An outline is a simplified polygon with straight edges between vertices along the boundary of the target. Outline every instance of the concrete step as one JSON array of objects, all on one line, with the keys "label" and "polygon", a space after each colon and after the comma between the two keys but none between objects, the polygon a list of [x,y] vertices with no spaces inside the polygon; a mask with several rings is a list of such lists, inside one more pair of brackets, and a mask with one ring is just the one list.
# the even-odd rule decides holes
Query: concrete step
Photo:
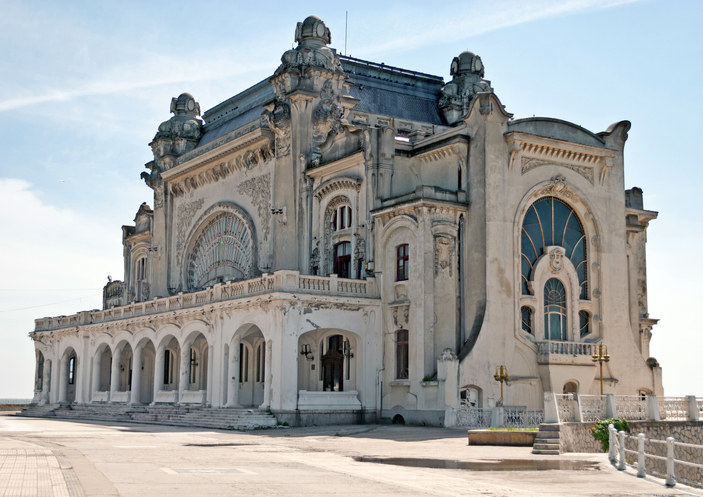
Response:
[{"label": "concrete step", "polygon": [[533,449],[532,454],[541,455],[560,455],[560,450],[556,449],[553,450],[549,449]]}]

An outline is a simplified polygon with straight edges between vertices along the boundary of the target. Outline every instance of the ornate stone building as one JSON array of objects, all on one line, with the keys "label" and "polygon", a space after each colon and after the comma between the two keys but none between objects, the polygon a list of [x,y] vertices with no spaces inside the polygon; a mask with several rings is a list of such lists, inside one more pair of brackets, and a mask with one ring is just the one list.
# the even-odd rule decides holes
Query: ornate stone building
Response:
[{"label": "ornate stone building", "polygon": [[540,410],[544,391],[598,393],[600,374],[591,359],[594,344],[606,343],[612,360],[603,369],[606,392],[623,394],[662,393],[660,366],[648,355],[653,320],[648,317],[645,260],[646,227],[657,214],[643,208],[641,189],[624,190],[623,149],[631,123],[622,121],[597,134],[562,120],[546,118],[513,119],[494,93],[479,56],[465,51],[451,62],[451,80],[338,55],[330,45],[330,30],[314,16],[296,26],[297,48],[286,51],[272,76],[202,114],[198,103],[186,92],[171,101],[172,118],[162,123],[150,144],[154,157],[141,176],[154,191],[153,208],[143,203],[132,226],[123,226],[124,281],[109,281],[104,290],[104,309],[38,320],[33,333],[37,360],[36,403],[108,403],[268,407],[281,421],[312,422],[391,418],[438,424],[460,403],[488,407],[499,401],[500,385],[492,378],[497,366],[506,365],[511,378],[504,403]]}]

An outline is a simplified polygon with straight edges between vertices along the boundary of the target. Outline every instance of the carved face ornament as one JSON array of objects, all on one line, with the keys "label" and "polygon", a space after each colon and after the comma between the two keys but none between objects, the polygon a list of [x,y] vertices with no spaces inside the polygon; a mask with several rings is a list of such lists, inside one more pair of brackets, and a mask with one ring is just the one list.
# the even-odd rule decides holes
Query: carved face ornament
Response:
[{"label": "carved face ornament", "polygon": [[549,263],[552,273],[557,273],[561,271],[563,267],[563,253],[558,249],[552,249],[549,253]]}]

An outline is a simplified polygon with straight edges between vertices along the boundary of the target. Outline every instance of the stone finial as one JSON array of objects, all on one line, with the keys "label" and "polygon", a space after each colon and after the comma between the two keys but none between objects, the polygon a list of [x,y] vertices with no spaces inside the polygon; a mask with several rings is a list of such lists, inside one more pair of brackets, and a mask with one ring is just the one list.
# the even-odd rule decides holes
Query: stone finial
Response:
[{"label": "stone finial", "polygon": [[454,124],[466,117],[474,98],[477,93],[493,91],[489,81],[483,79],[484,73],[484,67],[480,57],[472,52],[466,51],[453,59],[450,70],[453,79],[442,88],[442,95],[439,102],[439,106],[449,124]]},{"label": "stone finial", "polygon": [[312,48],[314,46],[323,46],[331,43],[331,34],[329,29],[321,19],[316,16],[309,16],[302,22],[297,23],[295,39],[301,45]]},{"label": "stone finial", "polygon": [[453,77],[462,76],[468,74],[472,74],[477,76],[482,79],[484,75],[484,67],[480,57],[469,51],[464,51],[458,56],[454,58],[451,64],[450,73]]},{"label": "stone finial", "polygon": [[168,169],[174,165],[177,157],[195,148],[201,136],[202,121],[198,117],[200,113],[200,106],[188,92],[171,99],[170,111],[175,115],[168,120],[161,123],[153,140],[149,145],[152,149],[154,156],[154,163],[150,169],[160,172]]},{"label": "stone finial", "polygon": [[315,67],[342,73],[343,69],[335,51],[327,46],[331,41],[330,31],[321,19],[315,16],[309,16],[302,22],[297,23],[295,38],[298,43],[296,48],[286,51],[281,58],[281,64],[273,75],[276,76],[288,70],[302,70],[307,67]]}]

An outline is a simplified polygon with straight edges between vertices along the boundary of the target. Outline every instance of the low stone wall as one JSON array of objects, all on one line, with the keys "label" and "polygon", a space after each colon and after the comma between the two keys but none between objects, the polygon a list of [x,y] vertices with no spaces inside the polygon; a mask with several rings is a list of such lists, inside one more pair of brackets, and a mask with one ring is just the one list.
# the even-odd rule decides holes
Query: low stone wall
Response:
[{"label": "low stone wall", "polygon": [[[699,445],[703,444],[703,421],[629,421],[630,435],[635,437],[640,433],[644,433],[647,440],[645,444],[645,453],[665,457],[666,453],[666,445],[662,443],[650,442],[649,439],[665,441],[669,437],[673,437],[676,442]],[[563,423],[560,428],[560,443],[562,452],[602,452],[601,443],[592,438],[591,429],[596,423]],[[674,472],[676,479],[690,485],[703,486],[703,469],[690,466],[675,462]],[[703,464],[703,448],[675,446],[675,459],[683,460]],[[647,457],[645,463],[647,472],[662,475],[666,474],[665,461]],[[626,441],[626,449],[637,451],[637,440],[629,437]],[[636,455],[629,455],[625,458],[630,463],[636,462]]]},{"label": "low stone wall", "polygon": [[579,452],[594,453],[603,452],[601,443],[593,438],[591,430],[596,423],[574,423],[564,423],[560,425],[560,446],[561,452]]},{"label": "low stone wall", "polygon": [[295,411],[274,411],[273,413],[279,423],[288,423],[289,426],[315,426],[332,425],[355,424],[368,424],[377,422],[377,418],[376,411],[369,412],[364,410],[330,411],[321,410],[317,411],[309,410],[302,411],[298,410]]},{"label": "low stone wall", "polygon": [[0,404],[0,411],[20,411],[25,408],[29,407],[30,403],[25,403],[27,404]]}]

